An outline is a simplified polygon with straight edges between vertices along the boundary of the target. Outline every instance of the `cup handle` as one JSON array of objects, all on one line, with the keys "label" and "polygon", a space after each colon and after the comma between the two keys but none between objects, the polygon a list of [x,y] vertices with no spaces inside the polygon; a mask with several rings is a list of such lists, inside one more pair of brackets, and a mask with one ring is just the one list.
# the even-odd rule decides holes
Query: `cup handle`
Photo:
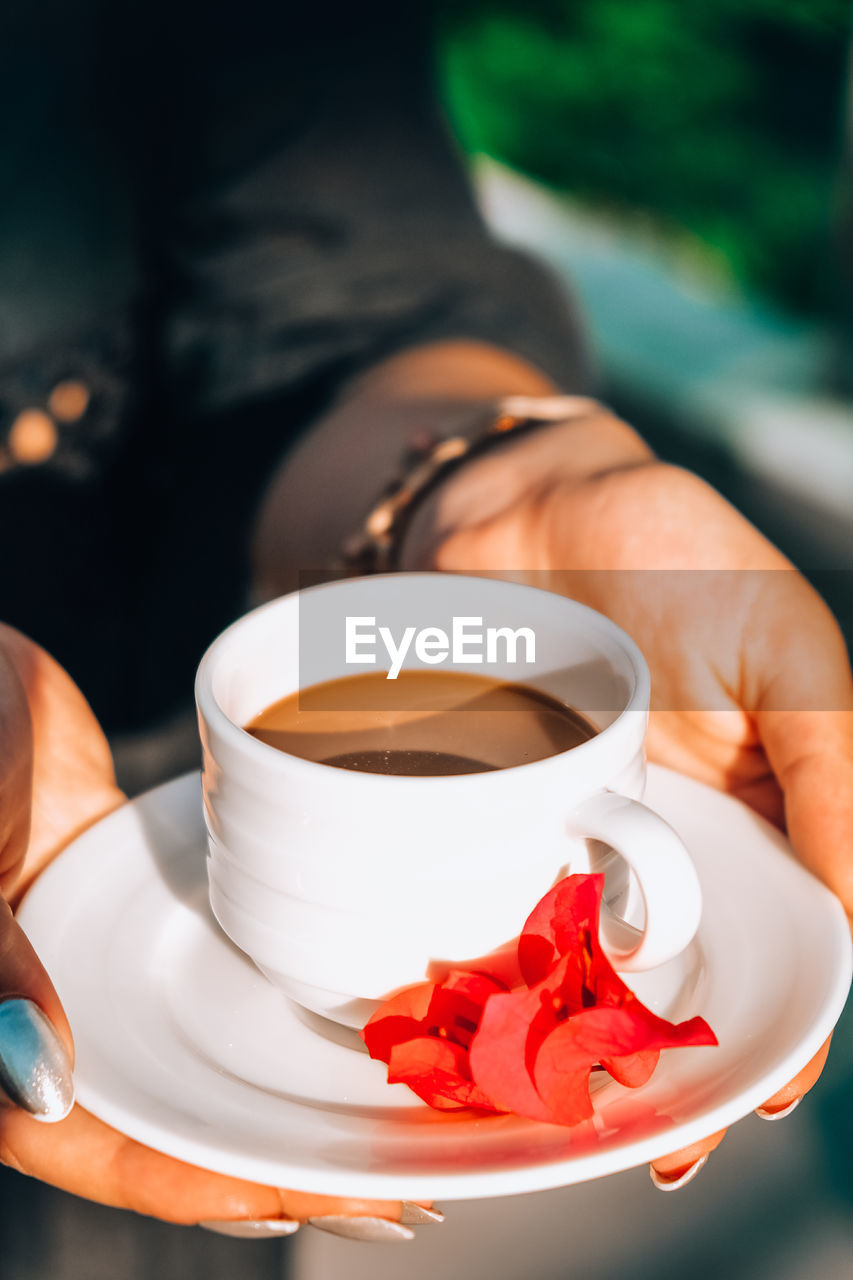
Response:
[{"label": "cup handle", "polygon": [[626,947],[626,939],[635,933],[617,918],[603,910],[601,920],[601,942],[616,970],[641,971],[654,968],[682,952],[692,940],[699,926],[702,903],[698,875],[682,840],[663,818],[639,802],[613,792],[604,792],[583,803],[572,815],[572,834],[603,842],[623,858],[635,874],[645,905],[645,927],[636,946]]}]

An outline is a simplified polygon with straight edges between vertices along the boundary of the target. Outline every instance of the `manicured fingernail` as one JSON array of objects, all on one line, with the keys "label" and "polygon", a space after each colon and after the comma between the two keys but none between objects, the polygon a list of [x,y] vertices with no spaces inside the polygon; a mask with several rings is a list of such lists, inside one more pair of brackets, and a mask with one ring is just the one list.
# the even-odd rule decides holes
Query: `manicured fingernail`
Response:
[{"label": "manicured fingernail", "polygon": [[310,1218],[308,1223],[319,1229],[345,1238],[370,1242],[396,1242],[414,1239],[414,1232],[401,1222],[383,1218],[340,1215],[325,1215]]},{"label": "manicured fingernail", "polygon": [[47,1016],[32,1000],[16,997],[0,1002],[0,1087],[12,1103],[42,1121],[55,1122],[62,1120],[70,1112],[74,1099],[74,1087],[71,1065],[64,1044]]},{"label": "manicured fingernail", "polygon": [[300,1224],[298,1220],[290,1219],[261,1219],[259,1220],[211,1220],[198,1223],[200,1227],[219,1234],[236,1238],[251,1239],[263,1239],[289,1236],[299,1230]]},{"label": "manicured fingernail", "polygon": [[789,1104],[779,1109],[768,1110],[762,1106],[756,1109],[755,1114],[764,1120],[771,1121],[781,1120],[790,1115],[800,1104],[802,1097],[797,1097]]},{"label": "manicured fingernail", "polygon": [[668,1178],[656,1171],[654,1167],[650,1165],[650,1174],[652,1182],[659,1190],[668,1192],[679,1190],[693,1180],[708,1161],[708,1152],[686,1169],[684,1173],[675,1178]]},{"label": "manicured fingernail", "polygon": [[426,1208],[413,1202],[403,1201],[401,1215],[399,1221],[406,1226],[426,1225],[432,1223],[440,1223],[444,1221],[444,1215],[441,1211],[431,1208]]}]

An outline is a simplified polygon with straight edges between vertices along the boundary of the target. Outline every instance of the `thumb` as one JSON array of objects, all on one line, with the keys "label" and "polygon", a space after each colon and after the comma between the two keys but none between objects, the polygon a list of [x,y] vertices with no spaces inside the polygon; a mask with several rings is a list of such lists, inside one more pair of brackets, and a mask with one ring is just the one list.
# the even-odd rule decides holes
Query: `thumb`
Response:
[{"label": "thumb", "polygon": [[0,898],[0,1096],[41,1120],[51,1122],[63,1119],[71,1109],[74,1091],[72,1074],[73,1044],[69,1026],[54,987],[6,902]]}]

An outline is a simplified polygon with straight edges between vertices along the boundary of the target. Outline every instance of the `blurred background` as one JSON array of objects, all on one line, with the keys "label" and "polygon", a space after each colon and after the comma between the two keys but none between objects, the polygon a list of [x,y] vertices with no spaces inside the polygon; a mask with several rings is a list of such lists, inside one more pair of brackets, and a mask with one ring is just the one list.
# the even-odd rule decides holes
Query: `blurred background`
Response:
[{"label": "blurred background", "polygon": [[[696,470],[723,491],[813,579],[853,637],[853,102],[850,8],[846,0],[707,0],[454,0],[443,7],[441,67],[446,108],[470,163],[485,214],[498,235],[544,258],[580,299],[605,399],[641,431],[661,455]],[[405,1260],[373,1246],[352,1254],[340,1242],[304,1233],[297,1246],[299,1280],[383,1277],[488,1276],[493,1280],[681,1280],[815,1280],[847,1280],[853,1272],[853,1012],[848,1009],[837,1030],[829,1065],[813,1096],[790,1118],[774,1126],[751,1117],[736,1127],[693,1185],[670,1198],[653,1190],[645,1168],[560,1192],[448,1207],[448,1221],[433,1235],[423,1230]]]},{"label": "blurred background", "polygon": [[445,96],[457,135],[472,159],[486,213],[500,234],[543,255],[580,295],[606,395],[667,454],[704,472],[756,518],[801,566],[825,569],[850,565],[853,486],[851,271],[853,264],[853,92],[850,87],[849,4],[836,0],[719,0],[696,6],[672,0],[538,0],[528,5],[462,0],[447,11],[443,63]]}]

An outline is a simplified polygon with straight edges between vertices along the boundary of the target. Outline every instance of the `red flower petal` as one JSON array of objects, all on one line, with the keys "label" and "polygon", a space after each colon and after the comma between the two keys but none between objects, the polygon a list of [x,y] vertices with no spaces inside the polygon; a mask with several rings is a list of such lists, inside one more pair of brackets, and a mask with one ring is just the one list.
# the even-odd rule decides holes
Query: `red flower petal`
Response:
[{"label": "red flower petal", "polygon": [[631,1088],[640,1087],[650,1079],[658,1063],[660,1054],[658,1050],[649,1050],[613,1058],[601,1059],[601,1065],[619,1084]]},{"label": "red flower petal", "polygon": [[451,1042],[430,1036],[416,1039],[394,1046],[390,1056],[388,1078],[389,1083],[403,1082],[432,1107],[443,1110],[450,1110],[469,1107],[492,1111],[497,1110],[491,1100],[467,1075],[467,1050]]},{"label": "red flower petal", "polygon": [[589,932],[597,943],[599,913],[604,877],[600,875],[573,875],[560,880],[537,905],[526,921],[519,942],[519,962],[524,979],[530,987],[542,981],[557,958],[577,951],[579,943],[587,941]]},{"label": "red flower petal", "polygon": [[548,1110],[537,1093],[533,1077],[534,1064],[541,1045],[567,1015],[561,996],[561,989],[574,962],[574,957],[570,955],[560,958],[544,981],[529,989],[494,995],[486,1003],[478,1031],[470,1046],[470,1066],[472,1078],[493,1100],[497,1107],[534,1119],[549,1119]]},{"label": "red flower petal", "polygon": [[513,957],[509,945],[462,968],[443,971],[442,981],[416,985],[395,994],[371,1019],[362,1033],[371,1055],[389,1063],[389,1082],[401,1081],[432,1106],[443,1109],[471,1106],[496,1111],[511,1111],[535,1120],[574,1125],[593,1115],[589,1092],[589,1072],[600,1064],[621,1084],[634,1088],[646,1082],[656,1067],[660,1049],[682,1045],[717,1044],[714,1034],[701,1017],[675,1026],[646,1009],[614,970],[599,944],[598,930],[603,876],[570,876],[554,886],[529,916]]},{"label": "red flower petal", "polygon": [[528,1044],[532,1022],[542,1008],[538,989],[494,995],[487,1003],[478,1032],[471,1044],[469,1061],[472,1078],[483,1092],[491,1098],[496,1108],[534,1119],[548,1120],[548,1109],[540,1098],[527,1065]]},{"label": "red flower petal", "polygon": [[572,1125],[593,1114],[588,1092],[589,1072],[594,1064],[606,1059],[617,1065],[619,1061],[644,1053],[677,1046],[715,1044],[717,1039],[703,1019],[697,1017],[676,1026],[658,1018],[636,1002],[632,1008],[592,1008],[573,1016],[556,1028],[540,1045],[533,1070],[535,1086],[553,1122]]},{"label": "red flower petal", "polygon": [[427,973],[431,980],[438,983],[444,982],[453,970],[480,974],[491,979],[499,986],[506,990],[523,985],[524,980],[519,966],[517,937],[486,955],[462,962],[456,962],[452,968],[445,963],[432,962]]},{"label": "red flower petal", "polygon": [[434,988],[433,983],[425,983],[403,989],[388,999],[372,1016],[360,1033],[371,1057],[386,1062],[394,1045],[422,1033],[423,1022],[427,1015]]},{"label": "red flower petal", "polygon": [[421,1026],[427,1033],[449,1038],[467,1049],[478,1026],[486,1000],[496,992],[503,991],[502,987],[484,975],[453,970],[443,983],[436,986],[425,1017]]},{"label": "red flower petal", "polygon": [[490,994],[507,989],[491,976],[481,972],[464,970],[457,968],[449,971],[443,982],[437,985],[443,992],[450,993],[460,1001],[464,999],[481,1008]]},{"label": "red flower petal", "polygon": [[600,1063],[622,1084],[633,1088],[647,1081],[655,1068],[660,1048],[687,1043],[717,1043],[709,1027],[699,1018],[677,1027],[646,1009],[615,972],[598,944],[597,928],[603,877],[569,877],[549,893],[527,922],[521,939],[529,946],[521,964],[530,977],[547,962],[546,976],[527,990],[493,996],[486,1004],[478,1032],[471,1044],[471,1075],[498,1106],[526,1117],[573,1125],[593,1114],[587,1085],[592,1067]]},{"label": "red flower petal", "polygon": [[427,983],[404,989],[389,999],[373,1016],[361,1033],[371,1056],[389,1064],[388,1082],[402,1081],[433,1107],[444,1109],[468,1106],[494,1110],[491,1100],[472,1082],[468,1062],[468,1047],[477,1028],[485,1002],[494,993],[505,989],[485,975],[452,970],[441,984]]}]

